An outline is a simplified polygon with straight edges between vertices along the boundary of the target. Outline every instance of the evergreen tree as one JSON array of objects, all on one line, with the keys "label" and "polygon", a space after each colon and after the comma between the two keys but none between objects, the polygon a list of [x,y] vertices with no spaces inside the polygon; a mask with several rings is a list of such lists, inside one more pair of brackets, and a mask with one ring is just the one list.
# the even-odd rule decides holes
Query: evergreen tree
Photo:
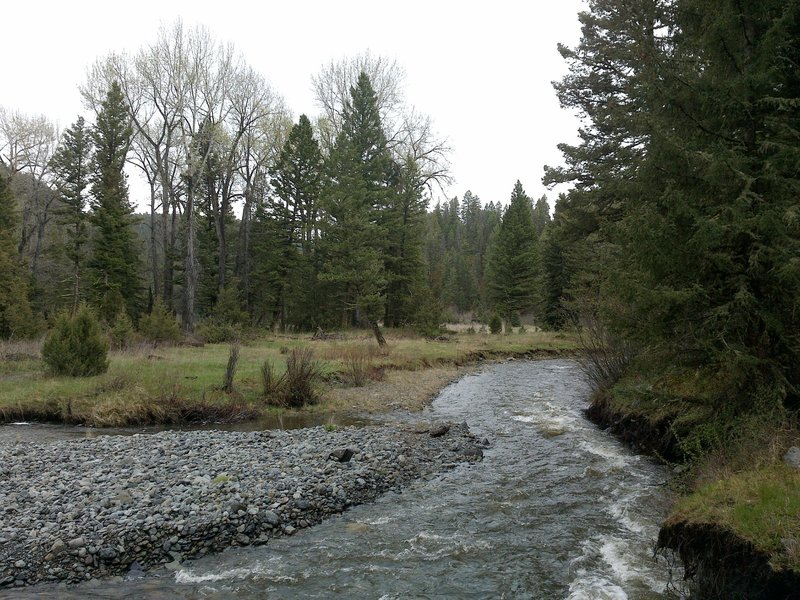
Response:
[{"label": "evergreen tree", "polygon": [[633,329],[623,321],[618,327],[650,348],[668,349],[678,364],[729,373],[725,402],[734,406],[736,398],[747,399],[748,410],[755,399],[773,406],[798,400],[797,386],[800,381],[800,324],[796,309],[800,291],[800,272],[794,267],[800,248],[796,216],[799,187],[797,180],[800,82],[795,64],[799,57],[800,3],[772,1],[745,4],[724,0],[707,3],[685,0],[677,4],[673,57],[661,66],[662,85],[652,93],[659,99],[647,161],[639,171],[639,181],[654,192],[630,211],[620,235],[629,252],[621,267],[619,292],[623,302],[630,302],[639,325]]},{"label": "evergreen tree", "polygon": [[271,298],[270,307],[272,318],[284,330],[289,323],[307,330],[315,325],[320,314],[315,292],[317,275],[313,255],[319,232],[319,200],[321,192],[323,169],[322,156],[307,115],[301,115],[297,124],[293,126],[271,173],[271,184],[274,191],[259,208],[256,216],[261,239],[255,243],[260,281]]},{"label": "evergreen tree", "polygon": [[384,259],[386,232],[381,223],[381,213],[385,208],[392,192],[389,187],[394,165],[388,150],[385,134],[382,129],[375,93],[367,75],[362,72],[356,85],[350,91],[351,99],[344,107],[343,126],[327,162],[328,179],[323,194],[326,221],[323,241],[324,263],[320,278],[333,285],[342,313],[342,325],[354,324],[360,319],[367,319],[374,325],[381,314],[386,282]]},{"label": "evergreen tree", "polygon": [[14,239],[14,232],[17,225],[15,200],[10,188],[9,180],[0,173],[0,339],[25,338],[35,334],[38,328],[28,298],[28,286],[25,269],[19,261]]},{"label": "evergreen tree", "polygon": [[429,295],[423,294],[425,273],[423,255],[424,218],[427,201],[424,195],[418,169],[413,159],[407,157],[403,166],[399,168],[398,176],[386,207],[382,214],[381,223],[386,233],[385,268],[387,282],[384,319],[384,324],[388,327],[395,327],[415,322],[420,311],[426,312],[426,307],[422,304]]},{"label": "evergreen tree", "polygon": [[91,136],[94,146],[92,188],[92,222],[95,227],[91,256],[88,263],[94,300],[106,321],[111,322],[119,310],[126,310],[133,317],[139,316],[141,284],[139,272],[140,250],[132,224],[133,208],[129,201],[127,184],[124,167],[131,141],[132,131],[126,105],[118,84],[113,82],[102,104]]},{"label": "evergreen tree", "polygon": [[551,222],[548,201],[546,196],[542,196],[533,204],[532,202],[532,217],[534,228],[537,238],[540,238],[546,227]]},{"label": "evergreen tree", "polygon": [[568,308],[565,304],[568,294],[567,289],[569,285],[569,272],[564,252],[563,232],[561,226],[561,219],[560,203],[564,200],[563,195],[557,203],[553,221],[547,224],[539,240],[539,248],[541,260],[541,280],[540,315],[543,326],[549,329],[561,329],[567,322]]},{"label": "evergreen tree", "polygon": [[79,116],[75,123],[64,132],[61,145],[51,161],[51,167],[55,176],[62,207],[58,212],[59,221],[64,229],[66,240],[63,251],[71,265],[72,293],[72,310],[75,311],[84,294],[83,286],[86,245],[89,237],[88,222],[88,215],[86,211],[87,193],[91,175],[91,140],[83,118]]},{"label": "evergreen tree", "polygon": [[[796,215],[800,80],[797,75],[800,3],[771,0],[755,3],[689,0],[621,2],[594,0],[589,13],[582,14],[583,38],[576,50],[562,49],[572,71],[557,87],[562,104],[581,110],[588,117],[578,146],[562,146],[568,167],[548,172],[548,182],[573,181],[576,186],[560,208],[562,220],[557,229],[572,294],[581,280],[591,291],[606,327],[658,363],[724,380],[726,384],[696,400],[716,416],[797,404],[800,379],[800,346],[796,306],[800,291],[800,275],[795,267],[800,250]],[[578,256],[591,257],[575,270]]]},{"label": "evergreen tree", "polygon": [[539,260],[536,237],[531,214],[529,197],[525,193],[521,184],[517,180],[512,193],[510,203],[504,214],[492,246],[489,258],[488,291],[491,304],[502,317],[508,319],[515,315],[534,307],[536,301]]}]

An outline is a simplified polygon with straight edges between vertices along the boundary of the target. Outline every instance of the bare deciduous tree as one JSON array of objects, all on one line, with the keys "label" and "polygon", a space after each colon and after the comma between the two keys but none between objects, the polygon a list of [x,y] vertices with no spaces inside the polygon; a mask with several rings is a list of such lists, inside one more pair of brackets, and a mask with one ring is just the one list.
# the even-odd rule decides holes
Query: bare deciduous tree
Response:
[{"label": "bare deciduous tree", "polygon": [[0,164],[6,167],[15,178],[14,185],[18,196],[22,201],[21,233],[18,248],[19,253],[29,259],[30,269],[34,276],[38,275],[39,263],[47,226],[52,218],[52,207],[58,197],[49,186],[51,176],[50,161],[56,150],[60,134],[54,123],[42,115],[30,116],[18,111],[9,111],[0,107]]}]

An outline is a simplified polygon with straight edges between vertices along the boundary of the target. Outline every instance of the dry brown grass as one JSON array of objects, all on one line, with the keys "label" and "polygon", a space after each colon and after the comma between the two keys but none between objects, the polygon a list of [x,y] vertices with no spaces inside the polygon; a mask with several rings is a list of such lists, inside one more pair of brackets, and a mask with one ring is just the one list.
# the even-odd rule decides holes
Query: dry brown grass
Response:
[{"label": "dry brown grass", "polygon": [[17,362],[25,360],[39,360],[44,338],[40,338],[33,340],[0,340],[0,362]]},{"label": "dry brown grass", "polygon": [[321,410],[333,412],[360,412],[377,413],[403,409],[411,411],[421,411],[443,387],[469,372],[470,368],[441,367],[418,371],[391,370],[386,372],[384,381],[369,381],[361,388],[347,387],[337,387],[327,391],[320,405]]}]

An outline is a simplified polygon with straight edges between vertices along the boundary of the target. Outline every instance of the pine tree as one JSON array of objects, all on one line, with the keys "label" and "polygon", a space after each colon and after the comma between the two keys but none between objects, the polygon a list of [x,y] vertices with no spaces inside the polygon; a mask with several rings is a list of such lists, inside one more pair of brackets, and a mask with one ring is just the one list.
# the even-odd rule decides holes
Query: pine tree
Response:
[{"label": "pine tree", "polygon": [[315,292],[316,272],[313,254],[318,237],[319,205],[322,183],[323,165],[322,156],[307,115],[301,115],[297,124],[293,126],[276,164],[270,172],[273,195],[269,196],[257,212],[258,227],[261,238],[255,245],[260,278],[271,297],[273,319],[283,331],[289,323],[307,329],[315,325],[319,314]]},{"label": "pine tree", "polygon": [[356,85],[350,91],[352,100],[345,105],[342,130],[327,162],[328,179],[323,195],[326,220],[324,231],[324,261],[321,279],[334,285],[342,316],[342,325],[352,324],[361,319],[368,319],[374,326],[381,315],[386,282],[384,262],[385,231],[380,223],[380,213],[385,209],[390,192],[389,187],[393,164],[382,127],[375,94],[367,75],[362,72]]},{"label": "pine tree", "polygon": [[575,265],[577,256],[592,257],[575,270],[568,266],[572,294],[581,279],[591,291],[605,326],[649,356],[650,364],[663,364],[725,382],[697,401],[715,415],[776,408],[797,403],[800,380],[797,302],[800,292],[797,180],[800,82],[797,74],[800,3],[775,0],[745,3],[722,0],[631,1],[593,0],[590,12],[582,15],[583,38],[578,48],[563,51],[572,72],[557,86],[562,104],[582,110],[588,119],[579,146],[562,146],[568,167],[549,171],[548,182],[573,181],[576,186],[563,203],[558,231],[565,261]]},{"label": "pine tree", "polygon": [[537,238],[540,238],[546,227],[551,221],[548,201],[546,196],[542,196],[533,204],[532,202],[532,217],[534,228]]},{"label": "pine tree", "polygon": [[64,229],[66,241],[63,251],[71,265],[72,293],[72,311],[76,310],[84,294],[83,285],[86,250],[89,234],[86,208],[91,172],[91,142],[89,132],[86,128],[83,117],[78,117],[75,123],[64,132],[61,145],[51,161],[51,166],[55,176],[62,207],[58,212],[58,219]]},{"label": "pine tree", "polygon": [[546,225],[539,240],[539,249],[541,260],[541,288],[539,312],[543,326],[549,329],[561,329],[567,322],[569,307],[565,305],[568,299],[569,269],[565,255],[565,245],[562,221],[561,203],[565,200],[563,196],[557,202],[553,220]]},{"label": "pine tree", "polygon": [[424,196],[417,166],[413,160],[407,157],[403,166],[398,169],[397,178],[387,205],[381,216],[381,223],[386,233],[385,268],[387,282],[384,319],[384,324],[388,327],[395,327],[416,322],[418,314],[426,308],[422,304],[427,295],[423,294],[425,272],[423,258],[424,218],[427,200]]},{"label": "pine tree", "polygon": [[91,133],[94,146],[92,187],[92,212],[91,219],[95,229],[89,266],[94,302],[99,306],[101,315],[110,323],[119,310],[126,310],[133,317],[137,316],[141,308],[140,304],[141,282],[139,272],[139,249],[132,226],[133,208],[129,201],[127,184],[124,167],[132,135],[129,116],[119,85],[113,82],[97,116],[97,122]]},{"label": "pine tree", "polygon": [[517,180],[512,193],[510,203],[504,214],[491,249],[488,264],[489,272],[488,291],[491,304],[503,318],[508,319],[535,306],[536,301],[539,260],[536,237],[530,210],[530,199],[525,193],[521,183]]},{"label": "pine tree", "polygon": [[657,89],[659,110],[652,115],[655,127],[646,164],[640,169],[639,180],[654,192],[630,212],[622,230],[624,244],[632,250],[620,271],[619,291],[623,301],[631,301],[640,327],[622,329],[649,347],[667,348],[678,363],[728,373],[727,404],[745,398],[752,407],[754,397],[775,404],[797,401],[800,372],[800,324],[796,310],[800,289],[800,273],[795,266],[800,252],[800,231],[797,226],[797,180],[800,82],[795,65],[800,53],[797,41],[800,30],[800,4],[775,0],[745,4],[724,0],[707,3],[685,0],[676,14],[673,60],[665,61],[661,70],[663,84]]}]

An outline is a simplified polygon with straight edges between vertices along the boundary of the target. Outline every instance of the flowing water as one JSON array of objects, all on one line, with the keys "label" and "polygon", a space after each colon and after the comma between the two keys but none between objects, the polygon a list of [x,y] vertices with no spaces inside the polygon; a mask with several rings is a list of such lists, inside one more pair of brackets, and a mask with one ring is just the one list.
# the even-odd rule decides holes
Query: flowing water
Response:
[{"label": "flowing water", "polygon": [[399,494],[388,494],[374,504],[357,507],[318,526],[260,547],[240,548],[186,563],[176,572],[126,581],[102,581],[70,588],[46,586],[13,593],[21,597],[56,598],[174,598],[196,599],[347,598],[402,599],[409,598],[647,599],[664,598],[667,567],[653,559],[653,544],[666,508],[666,469],[634,453],[584,419],[588,389],[575,362],[557,360],[537,362],[511,362],[490,366],[445,388],[426,412],[413,418],[463,420],[481,437],[488,437],[492,445],[482,462],[460,467],[427,481],[419,481]]}]

